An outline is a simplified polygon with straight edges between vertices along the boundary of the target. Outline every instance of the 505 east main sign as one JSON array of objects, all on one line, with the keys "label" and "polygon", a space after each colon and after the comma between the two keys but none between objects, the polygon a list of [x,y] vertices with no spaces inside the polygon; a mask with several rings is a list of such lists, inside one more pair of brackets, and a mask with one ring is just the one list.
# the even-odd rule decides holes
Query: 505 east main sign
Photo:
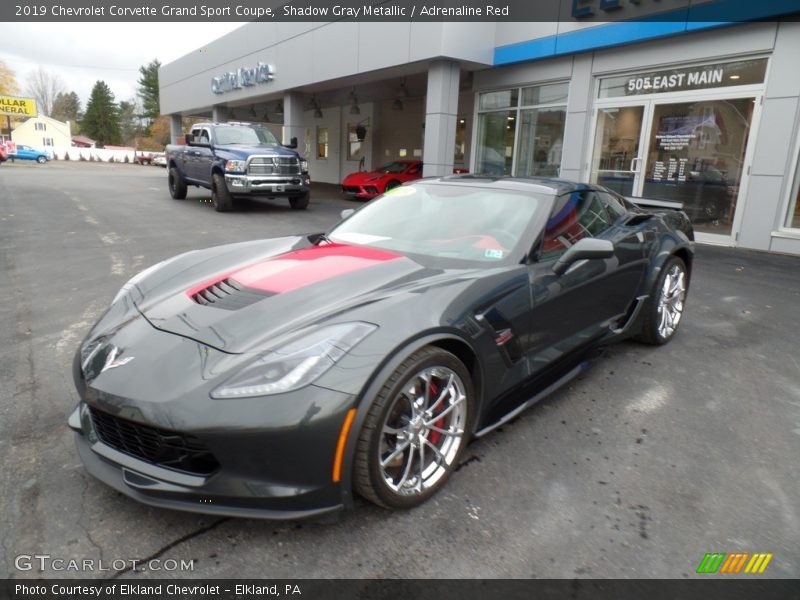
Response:
[{"label": "505 east main sign", "polygon": [[238,89],[272,81],[274,78],[274,67],[268,64],[259,62],[256,67],[243,67],[236,70],[227,72],[220,76],[212,78],[211,88],[213,93],[220,94]]}]

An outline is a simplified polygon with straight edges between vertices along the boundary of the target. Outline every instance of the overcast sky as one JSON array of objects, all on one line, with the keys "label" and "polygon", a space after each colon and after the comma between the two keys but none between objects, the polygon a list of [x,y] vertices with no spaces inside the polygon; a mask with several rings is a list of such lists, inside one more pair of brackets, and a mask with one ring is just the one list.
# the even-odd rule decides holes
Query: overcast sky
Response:
[{"label": "overcast sky", "polygon": [[64,82],[68,91],[74,91],[80,96],[83,109],[96,80],[102,79],[109,85],[117,101],[128,100],[135,96],[139,76],[138,67],[156,59],[165,64],[193,51],[244,24],[239,23],[215,22],[211,23],[191,23],[190,27],[180,23],[0,23],[0,57],[15,73],[24,94],[28,73],[39,67],[59,75]]}]

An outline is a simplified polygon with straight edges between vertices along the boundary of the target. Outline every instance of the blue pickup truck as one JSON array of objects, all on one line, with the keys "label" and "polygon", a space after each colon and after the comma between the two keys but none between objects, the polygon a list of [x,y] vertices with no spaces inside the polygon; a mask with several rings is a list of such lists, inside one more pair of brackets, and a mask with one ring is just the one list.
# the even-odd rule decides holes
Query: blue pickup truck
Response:
[{"label": "blue pickup truck", "polygon": [[310,194],[310,180],[307,161],[293,148],[282,146],[268,129],[262,126],[245,123],[201,123],[193,126],[190,133],[186,134],[186,145],[167,145],[166,152],[170,196],[175,199],[185,199],[188,185],[211,189],[214,208],[220,212],[233,210],[235,199],[244,197],[287,198],[292,209],[302,210],[308,206]]}]

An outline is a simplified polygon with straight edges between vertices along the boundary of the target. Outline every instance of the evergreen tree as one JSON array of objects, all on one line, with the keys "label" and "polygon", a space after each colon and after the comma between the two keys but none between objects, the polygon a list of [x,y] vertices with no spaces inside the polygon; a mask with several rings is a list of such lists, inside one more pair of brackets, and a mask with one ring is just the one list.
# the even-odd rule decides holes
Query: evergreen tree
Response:
[{"label": "evergreen tree", "polygon": [[73,133],[77,133],[77,128],[78,122],[81,118],[81,107],[80,100],[77,94],[73,91],[68,93],[59,93],[54,100],[52,111],[52,118],[64,122],[69,121],[72,126]]},{"label": "evergreen tree", "polygon": [[108,144],[121,144],[121,138],[119,115],[119,110],[114,100],[114,96],[105,82],[100,80],[96,82],[92,90],[81,125],[82,132],[96,141],[98,147],[102,147]]},{"label": "evergreen tree", "polygon": [[137,146],[136,139],[144,133],[140,120],[138,108],[134,98],[129,101],[120,101],[119,106],[119,116],[120,130],[123,143],[128,146]]},{"label": "evergreen tree", "polygon": [[158,74],[158,70],[162,63],[155,59],[148,64],[139,67],[139,71],[141,75],[137,82],[139,85],[138,94],[142,101],[142,116],[150,123],[160,115],[159,85]]}]

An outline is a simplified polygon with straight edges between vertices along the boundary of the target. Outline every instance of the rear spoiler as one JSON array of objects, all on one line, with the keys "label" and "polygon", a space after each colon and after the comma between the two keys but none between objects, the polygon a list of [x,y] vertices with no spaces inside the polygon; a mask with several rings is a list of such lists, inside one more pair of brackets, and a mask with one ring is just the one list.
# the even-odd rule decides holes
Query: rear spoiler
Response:
[{"label": "rear spoiler", "polygon": [[646,198],[625,196],[626,200],[642,208],[649,209],[683,210],[683,203],[679,202],[660,200]]}]

